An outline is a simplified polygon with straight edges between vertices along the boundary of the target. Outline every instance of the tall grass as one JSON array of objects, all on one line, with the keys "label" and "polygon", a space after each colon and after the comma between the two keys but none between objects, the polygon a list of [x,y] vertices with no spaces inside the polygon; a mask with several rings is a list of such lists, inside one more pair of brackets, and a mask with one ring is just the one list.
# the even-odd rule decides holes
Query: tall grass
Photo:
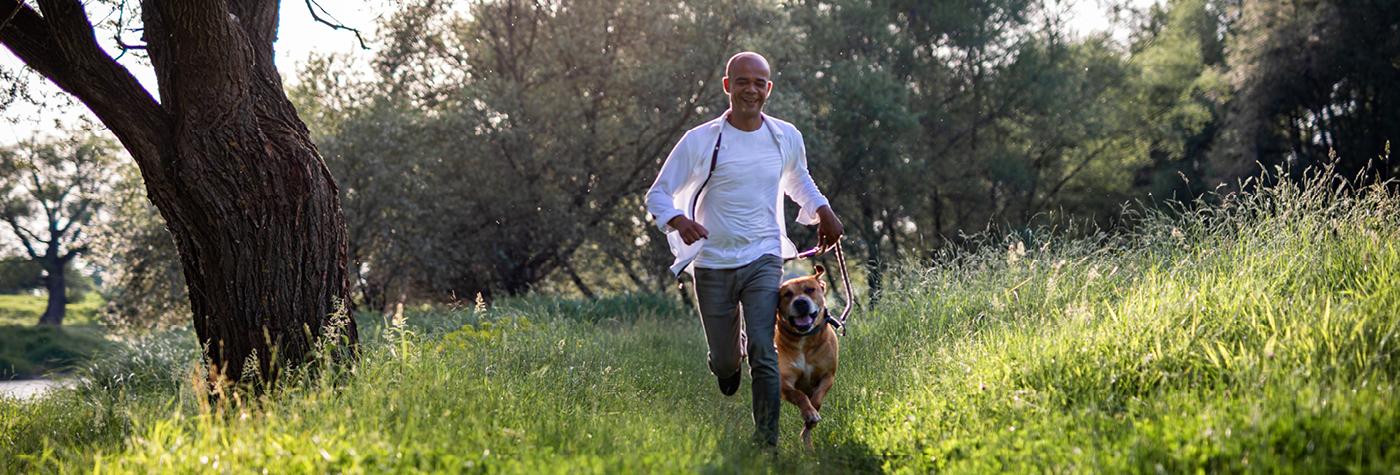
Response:
[{"label": "tall grass", "polygon": [[589,472],[993,471],[1160,472],[1213,471],[1396,472],[1400,458],[1390,439],[1400,431],[1396,394],[1400,199],[1380,187],[1352,190],[1319,175],[1303,185],[1284,184],[1194,207],[1139,213],[1131,233],[1071,239],[1027,233],[894,273],[879,305],[853,315],[837,382],[825,406],[814,453],[799,449],[796,412],[785,406],[783,447],[773,456],[750,447],[747,390],[732,398],[721,397],[705,367],[702,330],[684,306],[662,297],[634,295],[584,302],[533,297],[480,308],[410,310],[399,318],[367,316],[361,320],[366,342],[361,363],[345,374],[326,371],[258,398],[235,395],[212,407],[196,382],[192,338],[176,335],[137,343],[90,370],[90,385],[33,403],[0,402],[0,470],[315,472],[416,471]]}]

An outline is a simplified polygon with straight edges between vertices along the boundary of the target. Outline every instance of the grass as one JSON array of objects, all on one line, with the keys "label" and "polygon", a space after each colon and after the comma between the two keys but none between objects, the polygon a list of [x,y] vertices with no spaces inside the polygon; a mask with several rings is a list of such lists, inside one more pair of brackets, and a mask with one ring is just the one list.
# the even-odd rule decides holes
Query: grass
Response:
[{"label": "grass", "polygon": [[798,448],[796,411],[784,406],[782,450],[770,457],[750,448],[747,390],[732,398],[720,396],[704,366],[704,348],[697,320],[677,301],[637,294],[584,302],[535,297],[501,303],[492,309],[431,309],[409,312],[404,322],[365,318],[365,355],[349,373],[327,371],[249,401],[242,394],[210,407],[192,370],[195,348],[188,334],[161,334],[126,346],[88,369],[89,384],[33,403],[0,402],[0,470],[138,472],[171,471],[296,472],[843,472],[1397,472],[1400,455],[1391,440],[1399,432],[1397,329],[1400,324],[1400,198],[1379,188],[1351,193],[1319,178],[1307,189],[1286,184],[1190,211],[1139,215],[1134,233],[1068,239],[1026,233],[896,272],[878,307],[857,311],[842,346],[842,366],[811,453]]},{"label": "grass", "polygon": [[32,378],[70,370],[84,362],[104,347],[103,335],[105,331],[97,321],[97,313],[103,302],[95,292],[88,292],[81,301],[68,304],[63,328],[37,327],[37,323],[47,304],[47,296],[21,295],[0,295],[0,380],[18,378]]},{"label": "grass", "polygon": [[[31,326],[37,324],[47,305],[47,295],[5,294],[0,294],[0,325]],[[98,323],[98,313],[103,303],[102,298],[95,292],[86,292],[80,300],[67,304],[64,325],[94,325]]]}]

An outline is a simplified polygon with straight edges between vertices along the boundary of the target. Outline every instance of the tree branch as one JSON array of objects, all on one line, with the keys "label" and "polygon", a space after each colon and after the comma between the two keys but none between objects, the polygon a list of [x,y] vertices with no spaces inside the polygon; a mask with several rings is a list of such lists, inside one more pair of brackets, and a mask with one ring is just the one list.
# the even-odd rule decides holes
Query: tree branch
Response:
[{"label": "tree branch", "polygon": [[330,27],[335,30],[346,30],[353,33],[363,50],[369,50],[369,49],[359,30],[355,28],[349,27],[331,18],[328,20],[317,13],[317,8],[328,17],[332,16],[319,3],[317,0],[305,0],[306,5],[314,20]]},{"label": "tree branch", "polygon": [[56,230],[56,213],[54,209],[45,198],[42,182],[37,172],[37,166],[31,162],[27,168],[29,173],[29,177],[32,183],[32,187],[29,191],[31,196],[39,203],[45,214],[51,233]]},{"label": "tree branch", "polygon": [[7,10],[4,14],[3,20],[0,20],[0,30],[2,30],[19,14],[20,10],[19,5],[16,5],[13,9]]},{"label": "tree branch", "polygon": [[3,218],[10,226],[14,232],[19,238],[26,252],[31,259],[38,260],[41,258],[34,249],[33,245],[30,238],[38,241],[37,237],[18,223],[16,218],[12,216],[7,216]]},{"label": "tree branch", "polygon": [[118,18],[115,30],[113,33],[113,41],[117,44],[121,51],[114,60],[118,60],[130,50],[145,50],[147,45],[130,45],[126,43],[122,37],[122,34],[125,29],[126,21],[125,12],[126,14],[127,0],[122,0],[117,6],[118,14]]},{"label": "tree branch", "polygon": [[169,117],[133,75],[104,52],[96,42],[92,27],[77,0],[41,0],[46,16],[41,16],[30,7],[16,0],[0,0],[0,12],[8,12],[11,19],[0,28],[0,41],[28,66],[83,102],[113,132],[144,168],[161,166],[155,160],[168,146]]},{"label": "tree branch", "polygon": [[74,234],[71,242],[72,246],[67,253],[65,253],[59,258],[62,262],[66,263],[74,257],[80,254],[86,254],[90,249],[89,244],[81,241],[81,239],[83,228],[79,228]]}]

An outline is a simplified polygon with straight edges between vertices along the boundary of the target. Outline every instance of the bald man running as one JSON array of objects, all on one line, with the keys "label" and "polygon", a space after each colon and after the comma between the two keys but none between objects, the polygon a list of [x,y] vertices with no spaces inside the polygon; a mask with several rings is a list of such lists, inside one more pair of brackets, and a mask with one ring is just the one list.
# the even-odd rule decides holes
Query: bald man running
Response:
[{"label": "bald man running", "polygon": [[797,249],[786,236],[782,196],[787,195],[801,207],[796,221],[804,225],[818,224],[819,245],[824,249],[840,240],[843,226],[810,177],[802,134],[791,124],[762,113],[773,87],[769,62],[757,53],[745,52],[731,57],[722,83],[731,107],[723,115],[687,132],[671,152],[646,197],[647,210],[667,237],[676,259],[670,270],[677,275],[690,270],[694,276],[694,291],[709,349],[708,362],[723,395],[734,395],[741,382],[740,363],[747,351],[750,370],[756,440],[771,447],[777,445],[780,402],[780,381],[773,339],[783,258],[797,255]]}]

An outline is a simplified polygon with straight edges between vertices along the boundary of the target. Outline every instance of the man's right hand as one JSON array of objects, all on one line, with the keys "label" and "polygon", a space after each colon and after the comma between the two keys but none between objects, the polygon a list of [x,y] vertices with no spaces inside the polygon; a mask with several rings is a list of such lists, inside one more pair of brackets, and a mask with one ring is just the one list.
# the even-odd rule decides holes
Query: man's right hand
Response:
[{"label": "man's right hand", "polygon": [[672,228],[678,231],[687,246],[701,239],[708,237],[708,232],[701,224],[682,215],[678,215],[666,223]]}]

